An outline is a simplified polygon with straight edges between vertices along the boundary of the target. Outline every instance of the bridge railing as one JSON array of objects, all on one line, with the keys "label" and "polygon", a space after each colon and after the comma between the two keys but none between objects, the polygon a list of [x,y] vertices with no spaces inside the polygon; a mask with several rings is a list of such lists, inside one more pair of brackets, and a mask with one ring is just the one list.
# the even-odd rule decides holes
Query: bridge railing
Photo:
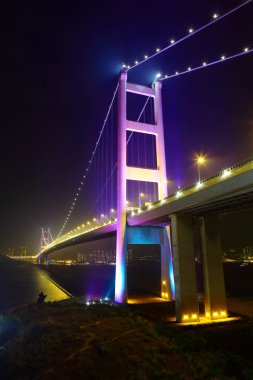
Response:
[{"label": "bridge railing", "polygon": [[205,188],[213,185],[221,181],[223,181],[232,176],[248,170],[253,168],[253,157],[242,162],[229,167],[223,170],[212,176],[202,180],[201,181],[182,189],[180,189],[176,192],[163,199],[157,201],[147,206],[139,207],[132,211],[128,213],[128,216],[133,216],[141,213],[146,212],[153,208],[160,207],[164,203],[169,203],[181,197],[186,196],[194,192],[199,191]]},{"label": "bridge railing", "polygon": [[99,223],[90,227],[88,227],[85,225],[78,226],[73,230],[65,234],[58,238],[48,245],[47,245],[46,249],[41,252],[41,253],[45,252],[49,249],[63,242],[77,237],[86,233],[93,232],[91,231],[97,230],[105,226],[115,223],[117,220],[117,218],[110,218],[109,220]]}]

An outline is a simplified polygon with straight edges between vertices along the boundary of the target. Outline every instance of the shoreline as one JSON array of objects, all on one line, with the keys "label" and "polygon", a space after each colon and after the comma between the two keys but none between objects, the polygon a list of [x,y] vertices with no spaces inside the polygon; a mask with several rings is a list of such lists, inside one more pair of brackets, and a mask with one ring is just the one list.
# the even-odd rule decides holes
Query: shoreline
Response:
[{"label": "shoreline", "polygon": [[[69,296],[69,298],[60,300],[50,301],[44,301],[41,305],[36,302],[27,303],[16,306],[1,312],[0,313],[0,352],[14,339],[18,331],[18,323],[14,324],[12,320],[10,325],[8,320],[10,316],[17,315],[22,310],[28,310],[36,305],[39,307],[43,307],[43,303],[45,305],[59,304],[66,305],[70,304],[89,305],[93,306],[93,304],[116,305],[120,307],[139,310],[138,309],[148,310],[153,308],[152,307],[164,308],[163,304],[167,304],[167,315],[171,314],[171,307],[168,306],[171,302],[146,302],[135,304],[129,303],[121,305],[116,303],[114,300],[110,299],[101,301],[101,300],[94,298],[94,300],[87,303],[87,299],[86,296],[73,296],[59,285],[53,281],[52,281],[56,287],[57,286]],[[229,314],[253,321],[253,298],[227,297],[227,305]],[[166,317],[164,320],[168,323],[169,317]],[[222,320],[220,323],[224,323]],[[175,324],[171,322],[170,324]]]},{"label": "shoreline", "polygon": [[[45,274],[45,273],[40,270],[40,272],[44,277],[45,278],[53,284],[64,293],[70,298],[76,297],[74,296],[60,285],[50,277],[49,279]],[[44,301],[47,302],[52,302],[50,301]],[[55,300],[58,301],[62,301],[60,300]]]},{"label": "shoreline", "polygon": [[[232,372],[239,378],[248,379],[253,377],[242,377],[246,368],[248,375],[253,375],[252,359],[253,359],[252,341],[244,339],[251,334],[251,320],[246,318],[230,322],[196,326],[179,326],[169,322],[168,316],[175,311],[166,303],[126,305],[116,304],[110,301],[102,303],[86,303],[84,298],[74,297],[65,300],[40,304],[35,303],[14,309],[9,314],[8,318],[17,324],[16,335],[6,343],[4,349],[0,350],[0,371],[4,379],[17,380],[32,378],[46,379],[51,378],[64,378],[73,379],[86,377],[106,380],[113,379],[177,379],[182,378],[193,379],[197,373],[199,378],[230,378]],[[122,374],[122,367],[127,370]]]}]

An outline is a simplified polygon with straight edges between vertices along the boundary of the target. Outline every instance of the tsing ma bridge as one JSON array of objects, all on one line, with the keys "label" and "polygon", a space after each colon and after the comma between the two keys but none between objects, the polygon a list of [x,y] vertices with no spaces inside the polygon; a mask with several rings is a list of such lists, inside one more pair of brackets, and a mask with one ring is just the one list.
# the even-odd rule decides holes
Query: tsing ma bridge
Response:
[{"label": "tsing ma bridge", "polygon": [[[79,226],[74,230],[65,234],[43,247],[39,256],[40,261],[46,260],[52,252],[73,245],[105,238],[117,234],[117,240],[115,298],[119,302],[127,302],[126,250],[128,244],[161,244],[161,297],[169,300],[176,299],[177,320],[181,321],[188,320],[198,320],[198,306],[195,267],[193,245],[193,224],[198,225],[200,230],[205,287],[206,291],[205,302],[206,316],[217,319],[227,315],[219,233],[219,217],[222,213],[240,208],[252,206],[253,202],[253,159],[226,169],[214,176],[168,196],[166,184],[165,151],[164,147],[161,96],[161,82],[157,81],[154,89],[127,83],[126,78],[126,73],[121,73],[120,77],[119,98],[119,123],[120,137],[118,153],[118,198],[117,217],[96,225],[91,223]],[[158,158],[157,170],[151,170],[126,166],[126,133],[127,129],[156,135]],[[155,96],[157,121],[155,125],[126,121],[126,91]],[[128,211],[126,195],[126,181],[131,179],[154,182],[158,184],[160,199],[153,203]]]},{"label": "tsing ma bridge", "polygon": [[[202,253],[205,295],[204,295],[205,317],[211,320],[227,318],[226,301],[221,252],[219,219],[223,213],[252,206],[253,202],[253,159],[225,169],[208,179],[198,181],[191,186],[168,195],[162,99],[162,83],[170,77],[158,75],[151,87],[128,82],[128,72],[151,58],[147,58],[130,67],[125,65],[121,71],[116,89],[89,163],[59,235],[54,241],[47,230],[43,237],[37,259],[39,263],[48,262],[51,254],[58,250],[78,244],[99,241],[112,236],[116,237],[115,301],[121,303],[128,302],[127,285],[127,248],[129,244],[159,244],[161,249],[161,298],[169,301],[175,300],[177,322],[199,322],[199,313],[194,254],[194,235],[193,230],[197,229]],[[99,183],[100,193],[96,201],[96,205],[101,201],[107,208],[110,196],[112,204],[117,201],[116,208],[110,208],[110,217],[101,214],[100,224],[97,218],[80,225],[73,230],[63,233],[77,201],[84,182],[93,165],[95,168],[94,179],[98,181],[104,176],[99,170],[110,169],[105,177],[104,186]],[[95,157],[105,129],[116,95],[118,100],[117,123],[116,165],[108,158],[115,141],[106,131],[105,140],[106,144],[96,164]],[[138,95],[146,100],[143,108],[137,120],[129,120],[127,111],[128,93]],[[144,203],[140,201],[139,183],[146,184],[147,193],[152,191],[152,199]],[[153,114],[151,120],[141,119],[148,102],[152,105]],[[246,48],[244,52],[230,57],[223,57],[212,65],[253,51]],[[145,158],[143,162],[135,159],[143,149]],[[136,136],[143,139],[130,149],[132,142]],[[129,195],[139,201],[133,205],[129,201]],[[202,68],[212,64],[202,64]],[[158,55],[161,51],[157,51],[154,55]],[[217,16],[211,23],[216,22]],[[128,184],[132,183],[130,190]]]}]

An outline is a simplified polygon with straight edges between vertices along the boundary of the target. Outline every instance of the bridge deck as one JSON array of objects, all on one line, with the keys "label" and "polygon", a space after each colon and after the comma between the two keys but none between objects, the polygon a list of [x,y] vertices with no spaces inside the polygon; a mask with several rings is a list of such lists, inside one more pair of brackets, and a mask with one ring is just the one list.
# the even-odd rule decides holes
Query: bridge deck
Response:
[{"label": "bridge deck", "polygon": [[[139,208],[128,214],[127,221],[130,226],[151,225],[160,225],[169,223],[169,216],[175,213],[191,213],[196,215],[208,213],[219,213],[235,209],[239,207],[249,207],[253,206],[253,159],[252,159],[225,170],[201,182],[169,196],[144,208]],[[42,255],[73,245],[96,240],[108,237],[115,235],[117,226],[117,220],[115,219],[106,223],[91,227],[89,229],[80,227],[62,236],[49,245],[47,249],[42,252]]]}]

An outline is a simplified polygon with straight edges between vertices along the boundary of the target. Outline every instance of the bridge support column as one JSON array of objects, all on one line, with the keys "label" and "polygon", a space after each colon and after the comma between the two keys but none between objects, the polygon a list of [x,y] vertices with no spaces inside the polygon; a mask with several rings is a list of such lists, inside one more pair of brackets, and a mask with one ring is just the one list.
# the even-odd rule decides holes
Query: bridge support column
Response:
[{"label": "bridge support column", "polygon": [[160,233],[160,238],[161,260],[161,297],[170,301],[175,299],[175,294],[174,275],[173,271],[172,252],[171,245],[170,230],[170,226],[161,228]]},{"label": "bridge support column", "polygon": [[126,210],[126,89],[127,73],[122,72],[119,79],[118,100],[118,155],[117,178],[117,229],[116,252],[116,263],[115,286],[115,301],[121,303],[127,302],[127,268],[126,264],[127,252],[127,241]]},{"label": "bridge support column", "polygon": [[207,318],[212,319],[218,319],[227,317],[226,299],[224,279],[220,238],[219,216],[216,215],[212,216],[200,217],[200,226],[201,238],[202,254],[204,278],[204,283],[205,295],[204,299],[205,305],[205,313]]},{"label": "bridge support column", "polygon": [[173,214],[175,215],[171,215],[172,241],[172,247],[174,259],[175,296],[176,302],[176,320],[179,322],[195,322],[199,320],[199,312],[197,296],[196,274],[194,256],[192,219],[190,215],[185,214],[179,215]]}]

